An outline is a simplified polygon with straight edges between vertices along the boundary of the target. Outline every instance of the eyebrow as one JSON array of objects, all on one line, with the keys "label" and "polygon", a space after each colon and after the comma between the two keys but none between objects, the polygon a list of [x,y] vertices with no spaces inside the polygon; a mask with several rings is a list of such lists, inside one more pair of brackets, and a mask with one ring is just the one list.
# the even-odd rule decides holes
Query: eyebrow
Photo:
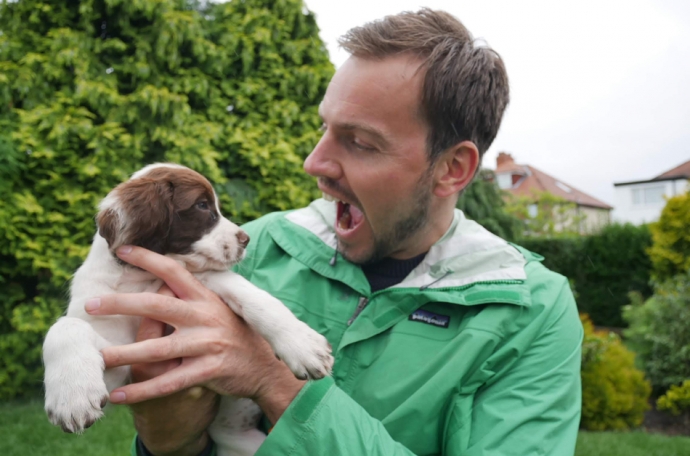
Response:
[{"label": "eyebrow", "polygon": [[[345,123],[339,123],[331,124],[339,129],[349,131],[355,130],[359,130],[364,132],[375,138],[383,146],[390,146],[390,142],[386,138],[383,132],[377,128],[362,124],[356,123],[347,122]],[[323,122],[323,117],[319,106],[318,116],[319,115]]]}]

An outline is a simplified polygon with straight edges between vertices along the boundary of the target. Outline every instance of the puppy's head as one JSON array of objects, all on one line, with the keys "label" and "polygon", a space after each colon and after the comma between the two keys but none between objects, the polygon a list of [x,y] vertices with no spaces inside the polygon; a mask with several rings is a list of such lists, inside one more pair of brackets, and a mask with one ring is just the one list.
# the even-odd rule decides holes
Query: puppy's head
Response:
[{"label": "puppy's head", "polygon": [[134,174],[130,180],[119,185],[109,193],[99,206],[100,211],[96,218],[99,234],[106,240],[111,252],[123,245],[134,245],[143,247],[161,254],[172,256],[185,262],[189,270],[196,271],[213,269],[222,270],[241,260],[249,238],[242,230],[221,215],[216,195],[210,183],[200,174],[186,167],[170,164],[155,164],[146,167]]}]

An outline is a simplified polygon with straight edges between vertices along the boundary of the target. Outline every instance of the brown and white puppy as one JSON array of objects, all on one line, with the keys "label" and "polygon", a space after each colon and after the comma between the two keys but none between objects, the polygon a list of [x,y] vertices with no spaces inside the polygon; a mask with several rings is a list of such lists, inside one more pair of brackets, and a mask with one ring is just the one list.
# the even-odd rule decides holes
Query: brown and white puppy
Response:
[{"label": "brown and white puppy", "polygon": [[[52,326],[46,337],[43,348],[46,396],[45,408],[51,422],[67,432],[81,432],[100,418],[110,391],[125,384],[129,379],[129,366],[105,370],[100,350],[104,347],[133,343],[141,318],[126,316],[91,316],[84,311],[84,304],[89,298],[115,293],[156,292],[163,283],[150,273],[121,262],[113,253],[121,245],[137,245],[171,257],[180,262],[268,341],[276,354],[300,378],[321,378],[330,372],[333,360],[326,339],[300,321],[279,301],[227,269],[243,258],[249,238],[241,229],[221,215],[216,195],[211,185],[202,175],[182,166],[170,164],[148,165],[110,192],[101,203],[97,220],[98,230],[87,258],[72,279],[68,312]],[[260,409],[249,400],[224,397],[217,417],[208,432],[218,445],[220,455],[253,454],[266,436],[255,430]]]}]

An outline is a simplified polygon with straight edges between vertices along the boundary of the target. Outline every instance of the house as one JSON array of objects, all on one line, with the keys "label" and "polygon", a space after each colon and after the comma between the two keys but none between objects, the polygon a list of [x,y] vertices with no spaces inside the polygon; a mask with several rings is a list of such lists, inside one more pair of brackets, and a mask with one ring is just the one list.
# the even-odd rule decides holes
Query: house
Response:
[{"label": "house", "polygon": [[[594,232],[610,222],[611,218],[610,214],[613,208],[609,205],[542,171],[530,165],[517,164],[509,153],[500,152],[497,158],[496,175],[498,186],[502,189],[517,196],[533,197],[540,193],[547,192],[575,204],[575,211],[572,215],[573,220],[578,219],[579,226],[578,231],[583,234]],[[537,208],[535,204],[529,208],[531,215],[535,216]]]},{"label": "house", "polygon": [[635,224],[641,224],[657,221],[666,203],[665,197],[672,197],[690,190],[689,182],[690,176],[690,159],[684,163],[649,180],[628,182],[614,183],[616,198],[616,209],[614,213],[614,220],[622,222],[629,222]]}]

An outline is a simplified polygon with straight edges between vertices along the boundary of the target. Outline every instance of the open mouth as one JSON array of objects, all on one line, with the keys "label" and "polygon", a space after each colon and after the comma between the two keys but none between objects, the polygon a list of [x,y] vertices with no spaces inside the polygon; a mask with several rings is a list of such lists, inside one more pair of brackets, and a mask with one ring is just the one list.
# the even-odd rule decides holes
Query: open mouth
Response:
[{"label": "open mouth", "polygon": [[337,208],[335,226],[336,232],[341,236],[351,234],[361,225],[365,218],[363,212],[358,207],[340,200],[324,192],[323,195],[325,200],[335,202]]},{"label": "open mouth", "polygon": [[336,224],[340,231],[347,232],[353,231],[361,224],[364,219],[364,215],[360,209],[348,203],[337,201],[337,213]]}]

